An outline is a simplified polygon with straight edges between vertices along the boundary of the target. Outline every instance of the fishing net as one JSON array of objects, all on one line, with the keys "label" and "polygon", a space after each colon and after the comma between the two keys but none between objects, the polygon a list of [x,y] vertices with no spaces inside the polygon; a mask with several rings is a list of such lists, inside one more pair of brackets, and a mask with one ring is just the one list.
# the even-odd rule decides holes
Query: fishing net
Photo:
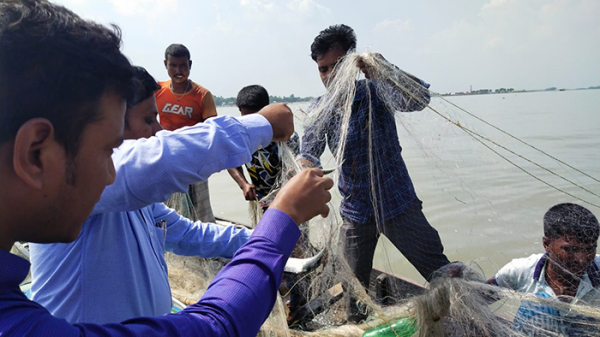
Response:
[{"label": "fishing net", "polygon": [[[595,300],[563,301],[544,293],[526,293],[484,283],[515,254],[490,254],[487,245],[502,246],[508,232],[529,248],[518,251],[523,257],[542,251],[540,210],[553,205],[526,207],[522,203],[541,194],[581,204],[597,212],[600,180],[543,151],[444,97],[431,92],[431,101],[422,83],[377,55],[367,54],[349,54],[336,65],[334,74],[327,84],[327,92],[306,110],[297,110],[296,115],[303,120],[295,128],[302,134],[312,133],[313,138],[301,145],[319,147],[308,151],[317,155],[299,160],[285,144],[280,144],[282,171],[278,187],[306,166],[316,165],[326,169],[341,190],[334,193],[328,218],[318,217],[300,226],[303,236],[293,256],[304,259],[325,250],[318,265],[299,275],[285,275],[279,299],[259,335],[270,336],[358,336],[375,327],[387,327],[372,336],[460,336],[600,336],[599,285],[590,285],[588,297]],[[225,261],[167,256],[172,292],[187,303],[196,302]],[[345,256],[353,245],[365,246],[361,240],[370,235],[378,247],[374,255],[380,264],[363,283],[356,278]],[[531,197],[511,195],[510,182],[503,183],[504,175],[516,175],[537,181],[539,187],[531,191]],[[471,247],[468,258],[467,265],[444,262],[440,244],[444,242],[445,252],[453,261],[458,241]],[[249,207],[254,221],[259,220],[263,207],[278,193],[276,187],[269,195]],[[170,205],[191,218],[189,203],[184,194],[173,196]],[[399,271],[398,267],[423,280],[415,284],[377,270]],[[450,214],[471,225],[455,231],[447,227],[444,214]],[[519,213],[525,213],[528,219],[537,219],[536,230],[523,229],[518,225]],[[353,231],[350,222],[358,223],[362,217],[373,225],[366,231]],[[419,189],[415,176],[436,181],[431,190]],[[357,63],[360,57],[370,70],[370,79],[361,79]],[[500,174],[487,168],[499,162],[507,168]],[[349,323],[347,312],[353,312],[364,319]],[[421,204],[415,201],[415,192],[423,200],[427,218],[421,213]],[[398,319],[410,321],[408,332],[403,332]],[[399,159],[400,142],[408,170]],[[496,201],[497,193],[507,194],[506,201]],[[408,260],[398,262],[399,249]],[[407,115],[400,112],[424,110]],[[441,241],[433,227],[441,231]],[[414,185],[408,177],[409,168]]]}]

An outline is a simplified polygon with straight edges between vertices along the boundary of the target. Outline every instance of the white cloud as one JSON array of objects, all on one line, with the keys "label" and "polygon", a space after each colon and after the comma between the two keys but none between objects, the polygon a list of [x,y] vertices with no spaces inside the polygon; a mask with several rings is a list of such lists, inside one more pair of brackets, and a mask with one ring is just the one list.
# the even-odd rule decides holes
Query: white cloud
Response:
[{"label": "white cloud", "polygon": [[372,31],[376,33],[393,31],[396,32],[402,32],[414,30],[411,24],[409,19],[405,20],[398,19],[394,20],[386,19],[376,24]]},{"label": "white cloud", "polygon": [[74,4],[75,5],[80,5],[84,4],[86,0],[64,0],[60,1],[60,4],[68,8],[72,8]]},{"label": "white cloud", "polygon": [[423,44],[423,49],[419,52],[430,52],[437,51],[443,56],[448,50],[457,50],[459,51],[466,47],[473,47],[474,43],[479,39],[479,29],[463,19],[452,23],[452,26],[437,32],[431,36],[431,38],[427,42]]},{"label": "white cloud", "polygon": [[178,8],[178,0],[108,0],[113,6],[116,12],[124,16],[142,16],[151,18],[155,18],[163,15],[169,12],[176,12]]},{"label": "white cloud", "polygon": [[317,13],[325,13],[329,14],[331,11],[330,9],[324,6],[319,4],[313,0],[293,0],[288,4],[288,8],[293,12],[303,15],[313,15]]},{"label": "white cloud", "polygon": [[[154,75],[165,76],[161,61],[165,46],[175,42],[185,43],[191,50],[197,63],[193,74],[201,76],[208,87],[220,95],[234,95],[240,87],[252,82],[264,83],[275,94],[315,95],[320,85],[314,72],[314,63],[307,55],[310,44],[319,31],[334,23],[346,23],[355,29],[359,38],[359,50],[367,48],[381,52],[390,60],[432,82],[435,91],[455,91],[470,87],[488,87],[543,88],[552,85],[570,87],[597,85],[600,73],[600,22],[597,18],[600,8],[600,0],[491,0],[466,2],[457,8],[456,4],[437,1],[403,3],[391,1],[385,3],[387,11],[383,12],[370,8],[357,12],[363,2],[355,1],[338,2],[318,0],[51,0],[65,5],[83,17],[105,23],[116,23],[123,29],[125,50],[137,64],[148,66]],[[229,72],[208,66],[217,62],[237,65]],[[434,2],[443,16],[433,16],[424,9]],[[198,53],[208,49],[211,53]],[[221,81],[225,77],[232,81]]]},{"label": "white cloud", "polygon": [[485,45],[488,47],[492,48],[500,46],[504,41],[505,40],[501,37],[496,35],[489,35],[485,37]]},{"label": "white cloud", "polygon": [[499,8],[503,7],[507,4],[515,3],[514,2],[514,0],[491,0],[491,1],[483,6],[483,10],[490,9]]},{"label": "white cloud", "polygon": [[244,7],[250,8],[256,10],[263,10],[272,11],[274,8],[274,4],[275,3],[264,0],[240,0],[240,4]]},{"label": "white cloud", "polygon": [[276,11],[276,6],[274,2],[270,2],[266,0],[241,0],[240,2],[242,9],[244,18],[250,25],[254,25],[260,22],[264,22],[269,20],[273,18]]},{"label": "white cloud", "polygon": [[193,31],[192,36],[194,38],[210,36],[214,37],[217,36],[221,37],[222,36],[229,35],[236,32],[236,28],[235,28],[233,23],[218,16],[216,19],[216,23],[207,29],[201,26],[195,27]]},{"label": "white cloud", "polygon": [[554,36],[554,31],[553,27],[545,25],[542,25],[538,26],[533,26],[530,30],[530,32],[531,36],[537,40],[543,40],[550,39]]},{"label": "white cloud", "polygon": [[418,52],[422,57],[436,67],[443,70],[447,77],[453,78],[453,86],[462,81],[462,86],[469,84],[485,87],[509,86],[532,89],[540,88],[559,82],[564,86],[593,85],[593,75],[597,77],[598,71],[592,71],[600,58],[600,23],[597,19],[597,14],[600,10],[600,1],[584,0],[489,0],[481,7],[477,15],[453,22],[424,40]]},{"label": "white cloud", "polygon": [[232,33],[234,30],[234,25],[230,22],[221,18],[222,17],[218,17],[216,22],[210,29],[211,33],[219,33],[222,35],[226,35]]}]

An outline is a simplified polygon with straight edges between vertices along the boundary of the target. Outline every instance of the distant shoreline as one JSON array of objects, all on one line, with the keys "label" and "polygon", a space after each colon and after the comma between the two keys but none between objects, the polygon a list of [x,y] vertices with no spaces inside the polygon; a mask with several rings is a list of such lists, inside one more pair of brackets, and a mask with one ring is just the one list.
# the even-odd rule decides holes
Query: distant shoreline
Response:
[{"label": "distant shoreline", "polygon": [[[552,88],[533,90],[515,90],[511,88],[505,89],[506,88],[494,89],[480,89],[467,92],[458,92],[439,94],[439,96],[447,97],[448,96],[461,96],[480,95],[499,94],[522,93],[541,92],[564,91],[594,90],[600,89],[600,86],[593,86],[586,88],[577,88],[573,89],[550,87]],[[296,97],[292,94],[291,96],[285,97],[270,96],[270,103],[284,103],[288,104],[293,103],[309,102],[315,99],[312,97]],[[227,107],[236,106],[235,97],[224,98],[216,95],[215,100],[216,105],[220,107]]]},{"label": "distant shoreline", "polygon": [[477,95],[500,94],[518,93],[541,92],[564,91],[592,90],[600,89],[600,86],[591,86],[593,87],[571,89],[551,87],[551,88],[536,90],[515,90],[511,88],[507,89],[503,88],[493,90],[491,89],[481,89],[475,90],[468,92],[457,92],[440,94],[440,96],[460,96]]},{"label": "distant shoreline", "polygon": [[[308,102],[314,100],[314,97],[297,97],[293,94],[289,96],[269,96],[270,100],[270,103],[287,103]],[[236,106],[236,97],[227,97],[227,98],[220,96],[214,96],[216,106],[220,106],[224,107],[229,106]]]}]

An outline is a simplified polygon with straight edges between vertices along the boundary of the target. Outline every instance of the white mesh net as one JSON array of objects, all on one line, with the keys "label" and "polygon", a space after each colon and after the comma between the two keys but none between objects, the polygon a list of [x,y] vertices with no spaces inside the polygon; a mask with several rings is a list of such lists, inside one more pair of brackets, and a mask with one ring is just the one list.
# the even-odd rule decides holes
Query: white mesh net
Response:
[{"label": "white mesh net", "polygon": [[[581,279],[588,293],[580,300],[517,291],[484,283],[505,263],[488,263],[495,258],[487,254],[487,278],[477,260],[462,270],[460,264],[450,264],[438,270],[449,262],[442,252],[441,241],[448,248],[456,239],[472,243],[474,255],[484,250],[486,243],[503,241],[501,227],[513,222],[517,213],[525,210],[512,203],[504,205],[486,193],[488,180],[496,180],[495,189],[503,189],[502,177],[486,171],[487,163],[503,161],[507,168],[507,174],[522,174],[523,179],[536,179],[541,187],[531,194],[550,193],[560,199],[579,203],[593,210],[598,210],[600,180],[546,153],[450,101],[431,92],[431,103],[426,89],[411,76],[376,55],[368,54],[349,54],[336,65],[335,75],[327,85],[327,93],[308,109],[303,120],[303,160],[299,161],[285,144],[279,144],[282,163],[281,185],[301,169],[298,163],[321,166],[332,170],[330,175],[340,187],[331,204],[332,210],[327,218],[316,218],[301,226],[304,236],[292,257],[310,257],[325,249],[324,257],[317,267],[301,275],[285,275],[280,298],[260,335],[277,336],[309,335],[320,336],[360,336],[368,330],[380,326],[386,327],[404,317],[414,318],[416,336],[600,336],[600,285],[593,284],[591,274]],[[169,273],[174,295],[188,303],[196,302],[222,263],[188,257],[183,265],[178,258],[168,256]],[[418,172],[426,166],[436,168],[429,175],[438,182],[438,192],[419,191],[419,195],[432,195],[432,201],[425,200],[435,211],[433,216],[425,218],[400,152],[399,138],[411,145],[412,153],[402,153],[404,158],[414,159],[414,149],[420,149],[420,160],[406,160],[411,172]],[[398,249],[426,280],[432,281],[425,289],[404,280],[371,269],[374,253],[386,270],[394,270],[395,260],[390,258]],[[433,227],[444,226],[440,213],[450,212],[449,207],[455,207],[466,222],[474,223],[473,234],[458,233],[452,237],[439,236]],[[360,57],[371,70],[371,80],[360,80],[356,63]],[[268,203],[276,193],[276,188],[269,196],[250,207],[254,220],[263,212],[259,202]],[[181,195],[171,200],[171,206],[185,213],[189,208]],[[372,336],[411,336],[411,331],[403,335],[398,324],[388,334],[372,332]],[[381,234],[393,242],[376,251],[375,247]],[[528,233],[519,232],[516,225],[514,235],[528,241]],[[453,203],[439,203],[436,207],[435,199],[452,198]],[[348,323],[347,313],[353,314],[358,324]],[[424,110],[418,114],[400,114],[401,111]],[[455,151],[458,143],[469,151]],[[353,270],[363,274],[360,282]],[[284,304],[290,298],[290,311]],[[500,193],[512,193],[509,187]],[[326,144],[333,154],[327,153]]]}]

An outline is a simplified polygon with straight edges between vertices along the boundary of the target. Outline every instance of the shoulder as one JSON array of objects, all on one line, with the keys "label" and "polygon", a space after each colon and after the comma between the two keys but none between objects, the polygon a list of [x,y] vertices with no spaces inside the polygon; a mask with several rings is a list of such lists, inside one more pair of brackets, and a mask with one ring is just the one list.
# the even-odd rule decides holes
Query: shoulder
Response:
[{"label": "shoulder", "polygon": [[320,96],[311,101],[307,108],[308,113],[310,114],[317,106],[323,97],[325,95],[321,95],[323,96]]},{"label": "shoulder", "polygon": [[497,285],[506,286],[514,289],[516,285],[533,277],[537,265],[544,254],[534,254],[528,257],[514,259],[499,270],[495,277]]},{"label": "shoulder", "polygon": [[197,83],[192,81],[193,88],[193,92],[198,95],[205,96],[206,94],[210,94],[210,91],[206,88],[202,86]]},{"label": "shoulder", "polygon": [[155,91],[155,97],[160,98],[158,97],[163,97],[164,95],[170,91],[170,80],[166,81],[160,81],[156,83],[161,87],[159,89]]},{"label": "shoulder", "polygon": [[533,273],[533,268],[534,270],[537,264],[544,254],[534,254],[528,257],[514,259],[503,267],[501,270],[507,269],[522,273],[530,271]]},{"label": "shoulder", "polygon": [[166,80],[168,81],[158,81],[157,84],[162,88],[160,89],[158,90],[164,89],[168,89],[170,85],[170,80]]}]

